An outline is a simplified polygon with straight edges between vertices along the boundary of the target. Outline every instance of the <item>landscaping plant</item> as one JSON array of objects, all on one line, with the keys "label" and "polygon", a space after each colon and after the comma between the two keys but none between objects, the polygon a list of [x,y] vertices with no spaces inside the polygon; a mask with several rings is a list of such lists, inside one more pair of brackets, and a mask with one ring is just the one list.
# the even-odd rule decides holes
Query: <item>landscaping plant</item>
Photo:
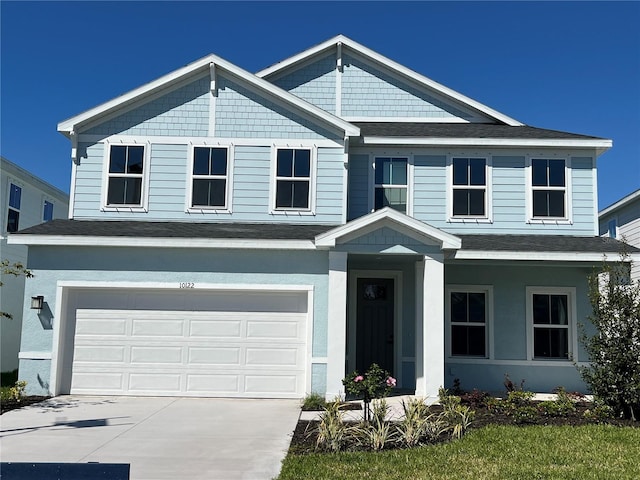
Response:
[{"label": "landscaping plant", "polygon": [[594,335],[588,335],[582,325],[582,339],[589,357],[590,365],[578,367],[582,377],[589,386],[594,395],[611,407],[616,415],[635,420],[640,419],[640,281],[634,284],[629,281],[628,273],[630,266],[626,256],[622,254],[620,260],[613,264],[605,263],[601,274],[594,273],[589,278],[589,296],[593,312],[589,318],[596,331]]},{"label": "landscaping plant", "polygon": [[345,377],[342,381],[347,393],[359,397],[363,398],[364,406],[364,419],[368,422],[371,418],[370,403],[372,399],[383,398],[396,386],[396,379],[374,362],[364,374],[360,374],[355,371]]}]

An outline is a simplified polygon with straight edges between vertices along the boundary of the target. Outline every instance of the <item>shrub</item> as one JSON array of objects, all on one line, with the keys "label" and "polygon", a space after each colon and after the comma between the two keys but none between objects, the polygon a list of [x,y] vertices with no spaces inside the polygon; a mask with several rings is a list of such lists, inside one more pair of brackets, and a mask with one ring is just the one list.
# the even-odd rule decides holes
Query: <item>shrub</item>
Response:
[{"label": "shrub", "polygon": [[357,397],[362,397],[365,405],[364,412],[364,417],[365,421],[370,421],[370,409],[369,404],[371,400],[384,397],[388,394],[390,390],[396,386],[396,379],[392,377],[389,373],[381,368],[377,364],[373,363],[366,372],[362,375],[355,371],[345,377],[342,382],[345,387],[346,392]]},{"label": "shrub", "polygon": [[355,427],[352,433],[358,440],[361,445],[364,445],[374,451],[382,450],[387,444],[394,441],[394,431],[391,423],[374,416],[371,422],[364,422]]},{"label": "shrub", "polygon": [[589,318],[597,333],[588,336],[582,324],[582,339],[588,354],[590,362],[588,366],[578,367],[581,375],[594,394],[613,410],[615,414],[636,420],[640,418],[640,282],[631,285],[628,279],[629,262],[627,256],[622,252],[620,260],[613,265],[605,263],[601,274],[594,273],[589,278],[589,297],[593,311]]},{"label": "shrub", "polygon": [[2,394],[0,400],[4,402],[5,401],[11,401],[20,402],[25,395],[25,390],[27,383],[26,381],[16,381],[13,387],[2,387]]},{"label": "shrub", "polygon": [[471,407],[472,408],[476,408],[481,407],[486,405],[488,400],[490,396],[488,392],[477,390],[479,389],[473,389],[472,391],[464,394],[460,397],[462,403]]},{"label": "shrub", "polygon": [[404,417],[396,426],[397,438],[400,444],[407,447],[413,447],[425,443],[435,441],[440,435],[446,431],[444,423],[438,415],[431,413],[429,408],[421,399],[413,398],[406,403],[402,402]]},{"label": "shrub", "polygon": [[316,393],[310,393],[303,399],[302,404],[302,410],[307,411],[320,411],[326,408],[327,403],[323,395]]},{"label": "shrub", "polygon": [[318,449],[334,452],[340,451],[343,447],[347,439],[348,428],[343,420],[343,413],[340,409],[341,401],[337,399],[327,404],[324,410],[320,415],[320,421],[318,427],[318,434],[316,444]]}]

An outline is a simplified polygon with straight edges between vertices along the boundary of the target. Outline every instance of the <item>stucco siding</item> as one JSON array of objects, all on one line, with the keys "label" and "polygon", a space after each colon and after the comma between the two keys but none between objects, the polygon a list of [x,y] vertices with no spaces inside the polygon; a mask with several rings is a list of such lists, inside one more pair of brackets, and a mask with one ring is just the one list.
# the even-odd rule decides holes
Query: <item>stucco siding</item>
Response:
[{"label": "stucco siding", "polygon": [[336,54],[332,53],[310,64],[304,66],[273,80],[274,84],[319,107],[331,113],[335,113],[336,109]]},{"label": "stucco siding", "polygon": [[342,77],[342,115],[348,117],[411,117],[434,118],[445,120],[457,118],[470,119],[471,115],[459,109],[440,101],[426,92],[398,79],[379,68],[374,67],[356,56],[348,54],[343,54],[344,67]]},{"label": "stucco siding", "polygon": [[[230,250],[221,251],[194,249],[157,249],[66,247],[33,247],[28,263],[36,275],[26,288],[26,299],[35,294],[44,295],[47,309],[55,316],[59,307],[56,303],[58,282],[76,282],[81,286],[98,280],[104,284],[122,282],[151,282],[173,286],[173,291],[178,288],[180,282],[194,282],[197,289],[201,285],[289,285],[312,286],[314,303],[311,307],[313,324],[308,326],[312,331],[311,357],[324,358],[327,353],[328,254],[324,252],[313,252]],[[21,352],[34,352],[44,357],[52,352],[53,328],[44,326],[34,311],[25,303],[23,333]],[[45,394],[50,379],[50,363],[41,360],[25,358],[20,361],[21,379],[28,380],[28,394]],[[308,364],[308,374],[312,375],[314,391],[322,391],[324,379],[320,377],[323,366],[318,366],[312,371]]]},{"label": "stucco siding", "polygon": [[116,134],[127,135],[158,136],[207,136],[209,128],[209,108],[211,95],[209,89],[209,76],[204,76],[184,86],[178,88],[160,97],[147,102],[125,113],[80,133],[110,136]]}]

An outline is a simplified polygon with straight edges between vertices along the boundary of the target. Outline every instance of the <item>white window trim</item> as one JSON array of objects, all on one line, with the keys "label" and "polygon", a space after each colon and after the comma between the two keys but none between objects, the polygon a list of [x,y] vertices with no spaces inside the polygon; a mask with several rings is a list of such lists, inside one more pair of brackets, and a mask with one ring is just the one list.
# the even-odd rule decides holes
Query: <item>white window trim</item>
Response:
[{"label": "white window trim", "polygon": [[[317,158],[318,150],[317,144],[290,144],[273,144],[271,150],[270,190],[269,195],[270,214],[275,215],[304,216],[310,215],[314,216],[316,211]],[[279,149],[310,150],[310,156],[309,199],[309,208],[305,209],[290,209],[276,208],[277,172],[277,152]]]},{"label": "white window trim", "polygon": [[[462,153],[460,154],[448,154],[446,162],[447,191],[446,195],[447,207],[447,221],[450,223],[493,223],[493,202],[492,175],[493,171],[492,166],[492,156],[484,154]],[[485,170],[485,215],[481,216],[454,216],[453,211],[453,192],[454,188],[453,181],[453,158],[479,158],[484,159],[486,163]],[[460,188],[476,188],[473,186],[465,187],[460,185]]]},{"label": "white window trim", "polygon": [[[151,151],[151,143],[147,140],[141,139],[126,141],[112,141],[108,140],[104,142],[105,149],[103,157],[103,182],[101,204],[101,211],[106,212],[123,212],[146,213],[149,211],[148,202],[149,204],[149,178]],[[141,204],[136,206],[132,205],[108,205],[107,201],[108,197],[109,173],[110,156],[111,146],[144,146],[143,167],[142,181]]]},{"label": "white window trim", "polygon": [[[185,209],[185,213],[213,214],[232,214],[233,185],[233,170],[235,154],[234,145],[229,143],[215,143],[199,142],[197,143],[189,143],[187,181],[186,190]],[[194,177],[193,172],[194,153],[196,147],[211,148],[227,148],[227,164],[226,187],[225,204],[223,207],[211,206],[192,206],[193,184]]]},{"label": "white window trim", "polygon": [[[25,184],[17,179],[9,177],[7,179],[5,192],[6,208],[4,212],[2,212],[2,217],[1,221],[3,226],[2,231],[3,234],[8,234],[8,219],[9,209],[17,211],[19,216],[18,227],[18,232],[20,229],[20,218],[22,211],[23,197],[23,193],[25,189]],[[15,208],[10,205],[10,201],[11,185],[15,185],[21,189],[21,193],[20,208]],[[3,238],[7,238],[4,235]]]},{"label": "white window trim", "polygon": [[[576,287],[554,287],[526,286],[526,311],[527,333],[527,360],[535,363],[540,362],[574,363],[572,362],[577,359],[578,348],[577,323]],[[567,295],[567,311],[568,324],[567,328],[568,336],[568,359],[548,358],[534,358],[534,334],[533,311],[533,294],[552,295]]]},{"label": "white window trim", "polygon": [[[527,155],[525,160],[526,206],[526,223],[533,224],[568,225],[572,225],[572,183],[571,156],[558,156],[551,154],[541,154],[539,155]],[[565,160],[565,185],[564,189],[560,187],[540,187],[534,188],[532,184],[532,159],[544,159]],[[565,206],[564,204],[565,217],[534,217],[533,212],[533,193],[534,189],[549,190],[565,190]]]},{"label": "white window trim", "polygon": [[[409,216],[413,216],[413,202],[414,166],[414,159],[412,154],[379,152],[380,153],[369,154],[369,171],[368,182],[369,186],[368,207],[369,212],[371,213],[375,211],[375,192],[376,188],[375,177],[375,162],[376,158],[386,157],[403,158],[407,158],[407,182],[406,186],[407,194],[407,209],[405,214]],[[402,185],[388,185],[391,187],[397,187]]]},{"label": "white window trim", "polygon": [[[493,285],[458,285],[452,284],[445,287],[445,320],[446,324],[445,337],[445,355],[448,360],[456,361],[461,359],[484,360],[489,360],[494,358],[493,322],[494,311],[493,304]],[[478,293],[484,293],[486,301],[485,336],[485,356],[456,355],[452,355],[451,342],[452,338],[451,331],[452,324],[451,317],[451,292]]]}]

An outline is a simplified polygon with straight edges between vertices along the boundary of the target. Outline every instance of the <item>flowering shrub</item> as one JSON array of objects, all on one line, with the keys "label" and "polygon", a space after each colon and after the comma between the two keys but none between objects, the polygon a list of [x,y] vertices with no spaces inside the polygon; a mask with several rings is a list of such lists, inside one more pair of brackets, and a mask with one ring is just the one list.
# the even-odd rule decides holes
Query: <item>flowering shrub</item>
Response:
[{"label": "flowering shrub", "polygon": [[389,373],[381,368],[377,364],[373,363],[365,373],[361,374],[355,371],[345,377],[342,382],[345,387],[346,392],[357,397],[362,397],[367,404],[372,399],[385,397],[396,384],[396,379],[392,377]]}]

